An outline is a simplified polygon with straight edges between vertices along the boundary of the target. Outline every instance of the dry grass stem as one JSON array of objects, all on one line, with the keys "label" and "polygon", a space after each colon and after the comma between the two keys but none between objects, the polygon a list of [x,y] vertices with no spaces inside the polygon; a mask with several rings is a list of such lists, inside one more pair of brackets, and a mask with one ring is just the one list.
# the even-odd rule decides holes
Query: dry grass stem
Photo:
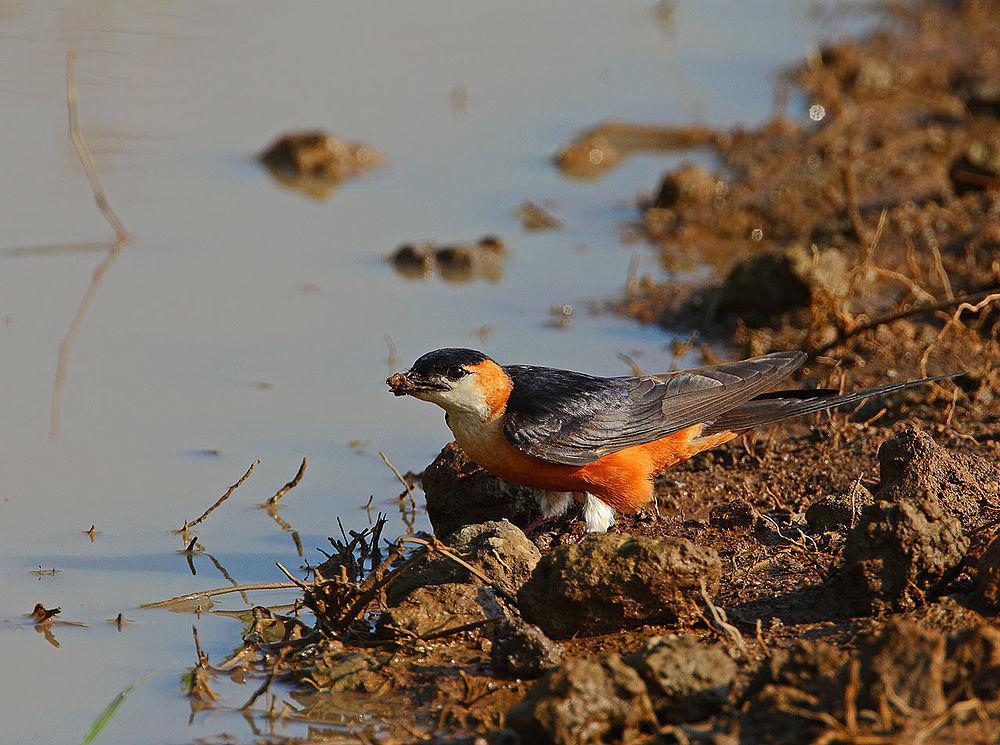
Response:
[{"label": "dry grass stem", "polygon": [[208,516],[234,493],[248,478],[256,466],[260,463],[260,459],[255,459],[250,465],[238,481],[231,485],[223,495],[197,518],[192,521],[185,521],[183,527],[173,532],[182,534],[187,532],[192,528],[204,521]]},{"label": "dry grass stem", "polygon": [[271,507],[276,505],[283,496],[289,491],[294,488],[300,483],[307,465],[307,459],[303,457],[301,464],[293,479],[280,488],[278,491],[265,502],[265,506]]},{"label": "dry grass stem", "polygon": [[289,589],[301,589],[301,583],[283,582],[270,582],[268,583],[258,583],[218,588],[186,594],[159,601],[141,604],[139,608],[153,608],[166,607],[195,600],[208,598],[233,593],[240,593],[252,591],[282,590]]}]

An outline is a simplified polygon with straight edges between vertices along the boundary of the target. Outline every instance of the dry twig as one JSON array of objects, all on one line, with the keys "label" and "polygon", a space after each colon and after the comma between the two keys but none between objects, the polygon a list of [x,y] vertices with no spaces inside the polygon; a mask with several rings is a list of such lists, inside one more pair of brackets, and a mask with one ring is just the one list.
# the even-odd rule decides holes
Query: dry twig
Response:
[{"label": "dry twig", "polygon": [[280,488],[278,491],[265,502],[265,506],[270,507],[275,506],[284,495],[299,484],[302,478],[307,465],[307,459],[303,457],[301,464],[293,479]]},{"label": "dry twig", "polygon": [[185,521],[183,527],[173,532],[182,534],[187,532],[207,518],[214,510],[230,497],[232,493],[244,483],[251,474],[255,467],[260,463],[260,459],[255,459],[240,479],[229,487],[223,495],[197,518],[192,521]]}]

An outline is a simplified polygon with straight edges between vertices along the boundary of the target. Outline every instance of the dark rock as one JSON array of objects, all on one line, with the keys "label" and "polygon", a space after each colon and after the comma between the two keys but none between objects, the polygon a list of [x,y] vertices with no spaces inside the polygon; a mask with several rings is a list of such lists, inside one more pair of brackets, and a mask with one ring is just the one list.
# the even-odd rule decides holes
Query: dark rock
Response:
[{"label": "dark rock", "polygon": [[540,677],[546,670],[558,665],[562,658],[563,651],[562,646],[546,637],[539,627],[518,620],[514,620],[500,624],[494,636],[491,651],[491,661],[495,672],[500,675],[527,679]]},{"label": "dark rock", "polygon": [[[465,526],[444,538],[444,542],[461,554],[466,561],[477,568],[498,585],[514,596],[528,578],[542,556],[539,551],[520,529],[507,520]],[[389,605],[396,605],[407,595],[419,587],[449,583],[477,581],[468,570],[446,557],[430,558],[402,574],[387,590]]]},{"label": "dark rock", "polygon": [[644,684],[639,675],[616,654],[599,658],[565,660],[559,667],[546,673],[527,694],[524,699],[509,710],[506,719],[507,726],[517,732],[523,742],[535,745],[596,745],[605,743],[632,742],[657,730],[656,719]]},{"label": "dark rock", "polygon": [[634,667],[646,684],[649,695],[660,724],[698,721],[706,718],[720,710],[726,702],[728,693],[736,674],[736,663],[719,645],[706,644],[692,639],[679,637],[654,637],[649,639],[641,650],[627,657],[625,662]]},{"label": "dark rock", "polygon": [[504,242],[495,236],[485,236],[474,243],[465,243],[441,246],[434,250],[434,257],[440,277],[447,280],[459,282],[480,278],[495,281],[502,277],[501,257],[506,253]]},{"label": "dark rock", "polygon": [[449,443],[422,475],[422,486],[426,496],[427,512],[435,533],[440,536],[451,533],[466,525],[496,521],[506,518],[516,524],[526,524],[540,517],[540,500],[544,492],[511,484],[500,479],[471,461],[455,443]]},{"label": "dark rock", "polygon": [[973,601],[977,606],[990,613],[1000,613],[1000,537],[995,537],[981,558],[978,567],[973,594]]},{"label": "dark rock", "polygon": [[564,546],[544,556],[518,594],[519,607],[527,620],[540,626],[546,634],[558,638],[580,634],[597,634],[645,624],[684,622],[692,619],[701,600],[700,586],[703,582],[710,596],[717,590],[721,571],[719,557],[715,551],[679,538],[655,538],[612,533],[588,536],[575,545]]},{"label": "dark rock", "polygon": [[418,277],[425,276],[431,272],[434,264],[434,258],[432,248],[429,244],[422,243],[418,244],[407,243],[399,246],[390,256],[390,260],[398,272],[407,276]]},{"label": "dark rock", "polygon": [[843,562],[832,586],[839,597],[851,611],[863,613],[880,612],[894,608],[911,608],[921,601],[920,593],[942,579],[961,562],[969,543],[958,520],[945,514],[938,502],[932,499],[918,501],[878,502],[863,509],[857,526],[849,533],[845,544]]},{"label": "dark rock", "polygon": [[786,250],[761,252],[734,265],[719,290],[718,307],[721,312],[734,314],[753,324],[764,323],[784,313],[808,306],[816,292],[838,294],[846,288],[850,269],[846,259],[838,250],[829,249],[815,256],[798,246]]},{"label": "dark rock", "polygon": [[652,206],[658,208],[675,208],[704,203],[712,199],[717,179],[710,171],[702,166],[694,164],[684,164],[675,170],[665,174],[657,196],[654,201]]},{"label": "dark rock", "polygon": [[973,454],[952,452],[938,445],[929,435],[915,428],[910,428],[882,444],[878,451],[881,479],[880,499],[893,501],[933,499],[940,502],[946,513],[958,517],[977,516],[984,502],[1000,499],[1000,468]]},{"label": "dark rock", "polygon": [[390,637],[398,633],[393,629],[402,629],[423,637],[458,626],[486,619],[502,618],[505,614],[494,593],[490,588],[468,584],[453,583],[422,587],[414,591],[398,604],[385,610],[379,618],[376,631],[383,637]]},{"label": "dark rock", "polygon": [[259,160],[274,173],[294,177],[315,179],[332,183],[338,183],[380,163],[382,159],[373,148],[362,143],[344,141],[328,133],[317,130],[299,130],[286,133],[278,138],[259,156]]},{"label": "dark rock", "polygon": [[713,526],[725,529],[750,529],[756,521],[757,513],[753,506],[745,500],[738,499],[733,501],[714,506],[709,513],[709,523]]},{"label": "dark rock", "polygon": [[824,496],[812,504],[805,512],[806,521],[813,532],[836,532],[854,527],[857,522],[863,508],[873,503],[874,498],[870,491],[859,482],[854,482],[846,492]]}]

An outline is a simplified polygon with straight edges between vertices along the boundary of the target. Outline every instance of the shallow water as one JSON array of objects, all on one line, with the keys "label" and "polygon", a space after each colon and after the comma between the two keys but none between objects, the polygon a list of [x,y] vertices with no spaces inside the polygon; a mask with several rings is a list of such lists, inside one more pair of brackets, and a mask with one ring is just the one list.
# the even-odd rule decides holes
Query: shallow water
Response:
[{"label": "shallow water", "polygon": [[[203,712],[191,720],[177,681],[193,660],[192,622],[214,662],[238,644],[240,624],[228,618],[136,609],[143,602],[228,583],[207,555],[197,555],[193,578],[172,528],[197,515],[258,457],[262,461],[246,484],[195,532],[201,544],[240,583],[281,580],[273,562],[300,565],[291,537],[256,507],[293,475],[303,455],[311,462],[301,484],[284,498],[281,516],[300,532],[307,556],[315,561],[340,516],[347,528],[365,526],[367,498],[396,514],[396,482],[377,456],[383,449],[401,469],[420,470],[449,438],[441,414],[424,404],[387,395],[387,333],[397,345],[400,368],[435,346],[477,346],[504,362],[534,362],[609,374],[629,371],[615,353],[630,353],[649,371],[671,366],[668,334],[586,311],[587,301],[621,290],[632,255],[653,269],[641,247],[623,248],[618,235],[637,190],[654,188],[662,171],[682,158],[660,154],[633,157],[598,182],[568,181],[551,166],[549,156],[580,129],[604,119],[725,124],[760,121],[772,107],[772,71],[805,55],[815,40],[843,28],[800,1],[681,3],[666,20],[647,2],[346,4],[114,2],[0,3],[0,105],[4,114],[0,326],[4,386],[0,437],[0,657],[3,663],[0,742],[77,743],[106,704],[131,681],[152,671],[100,736],[104,742],[180,742],[225,732],[249,738],[252,730],[236,711]],[[319,202],[275,183],[249,157],[283,129],[315,126],[373,144],[387,162]],[[49,434],[57,350],[103,253],[108,235],[65,130],[66,50],[78,51],[81,122],[112,204],[134,237],[108,270],[70,350],[56,441]],[[472,240],[486,232],[504,236],[509,249],[501,282],[452,283],[405,280],[381,259],[403,240]],[[563,230],[525,234],[513,212],[523,200],[553,200]],[[58,648],[32,629],[23,616],[37,602],[62,608],[61,618],[88,625],[52,627]],[[548,327],[550,307],[574,305],[571,329]],[[223,688],[225,705],[240,706],[254,686]],[[133,621],[120,632],[106,621],[121,611]],[[282,602],[289,595],[255,594],[257,603]],[[464,106],[455,106],[455,89],[466,91]],[[238,595],[219,604],[239,608]]]}]

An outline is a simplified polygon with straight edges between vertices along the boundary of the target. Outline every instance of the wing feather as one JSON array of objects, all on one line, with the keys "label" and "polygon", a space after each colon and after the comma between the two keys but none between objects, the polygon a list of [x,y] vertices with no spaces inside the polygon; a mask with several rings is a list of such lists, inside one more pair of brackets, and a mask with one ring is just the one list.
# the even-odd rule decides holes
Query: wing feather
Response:
[{"label": "wing feather", "polygon": [[509,366],[504,368],[515,384],[505,412],[504,433],[509,441],[524,452],[547,461],[571,465],[586,465],[612,452],[653,441],[695,424],[710,424],[725,413],[767,391],[804,362],[806,356],[800,352],[783,352],[734,363],[645,377],[602,378],[566,371],[526,366]]}]

